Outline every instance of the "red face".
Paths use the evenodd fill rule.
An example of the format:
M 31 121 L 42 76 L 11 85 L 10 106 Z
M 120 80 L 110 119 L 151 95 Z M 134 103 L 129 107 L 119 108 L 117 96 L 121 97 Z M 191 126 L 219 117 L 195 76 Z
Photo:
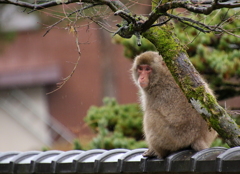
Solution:
M 138 81 L 139 85 L 143 88 L 146 88 L 148 86 L 149 82 L 149 76 L 152 71 L 152 68 L 148 65 L 140 65 L 137 67 L 138 73 Z

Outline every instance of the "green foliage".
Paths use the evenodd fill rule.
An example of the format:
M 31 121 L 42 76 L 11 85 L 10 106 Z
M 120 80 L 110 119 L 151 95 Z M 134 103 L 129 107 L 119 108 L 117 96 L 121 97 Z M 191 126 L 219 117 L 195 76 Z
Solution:
M 210 82 L 212 87 L 217 95 L 219 100 L 230 97 L 240 94 L 240 87 L 239 83 L 240 79 L 240 39 L 234 35 L 214 33 L 212 32 L 207 34 L 197 31 L 194 27 L 189 27 L 179 22 L 175 22 L 175 30 L 179 39 L 188 45 L 189 49 L 187 50 L 193 64 L 199 70 L 201 74 L 204 74 L 208 82 Z M 240 35 L 240 31 L 238 26 L 239 9 L 231 10 L 223 9 L 214 12 L 207 16 L 201 15 L 185 14 L 186 17 L 192 16 L 192 19 L 199 21 L 208 25 L 218 25 L 222 26 L 226 30 L 234 31 L 234 34 Z
M 142 114 L 141 110 L 137 104 L 119 105 L 115 99 L 109 98 L 103 98 L 104 105 L 100 107 L 93 106 L 89 109 L 86 117 L 85 118 L 85 122 L 97 133 L 97 137 L 94 138 L 91 143 L 91 148 L 111 149 L 118 148 L 122 148 L 133 149 L 135 148 L 146 147 L 146 143 L 141 139 L 143 139 L 142 126 Z
M 80 145 L 80 141 L 77 139 L 75 139 L 73 143 L 73 149 L 76 150 L 82 150 L 83 149 L 81 143 Z
M 195 65 L 201 69 L 201 71 L 208 72 L 210 71 L 216 74 L 222 78 L 229 78 L 236 75 L 236 76 L 240 77 L 240 52 L 239 48 L 240 44 L 240 39 L 234 36 L 226 34 L 217 34 L 211 33 L 207 34 L 198 32 L 195 28 L 191 27 L 184 27 L 183 24 L 178 22 L 175 28 L 177 32 L 178 37 L 187 44 L 188 44 L 189 48 L 188 52 L 192 59 Z M 240 30 L 238 28 L 238 20 L 239 10 L 229 10 L 224 9 L 214 12 L 210 16 L 196 15 L 192 15 L 194 20 L 204 21 L 205 24 L 212 25 L 221 24 L 221 22 L 227 20 L 223 28 L 228 29 L 235 30 L 234 34 L 240 34 Z M 203 69 L 203 65 L 207 65 L 207 68 Z
M 225 142 L 224 143 L 222 139 L 218 137 L 218 139 L 217 137 L 213 143 L 212 143 L 211 147 L 224 147 L 229 148 L 229 147 Z
M 191 61 L 199 72 L 204 75 L 206 79 L 210 84 L 211 87 L 215 92 L 219 100 L 220 100 L 238 95 L 240 95 L 240 39 L 237 37 L 226 33 L 222 34 L 218 33 L 202 33 L 194 28 L 184 24 L 178 21 L 174 21 L 175 25 L 174 30 L 177 36 L 183 44 L 187 45 L 188 47 L 187 51 L 190 57 Z M 230 10 L 226 9 L 220 9 L 222 10 L 215 11 L 209 15 L 193 14 L 189 12 L 183 13 L 176 12 L 179 17 L 187 17 L 205 24 L 214 26 L 219 25 L 226 30 L 233 32 L 237 35 L 240 35 L 240 31 L 238 21 L 240 14 L 240 9 L 234 9 Z M 142 46 L 138 47 L 137 42 L 135 36 L 130 39 L 124 39 L 119 37 L 114 38 L 115 42 L 124 46 L 125 52 L 125 56 L 129 58 L 133 58 L 137 55 L 145 51 L 150 50 L 156 50 L 154 46 L 151 43 L 144 39 L 142 39 Z M 193 24 L 190 21 L 189 24 Z M 170 47 L 168 50 L 172 50 Z
M 42 151 L 44 152 L 50 150 L 49 147 L 44 146 L 43 148 L 42 146 Z

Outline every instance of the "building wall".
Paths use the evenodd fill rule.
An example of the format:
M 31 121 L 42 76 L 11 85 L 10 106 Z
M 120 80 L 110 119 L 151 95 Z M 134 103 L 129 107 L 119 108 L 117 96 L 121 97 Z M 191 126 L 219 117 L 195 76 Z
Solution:
M 50 115 L 59 121 L 78 137 L 89 139 L 94 135 L 83 121 L 89 107 L 93 105 L 102 106 L 102 100 L 105 96 L 114 97 L 122 104 L 137 102 L 137 90 L 131 80 L 129 70 L 131 66 L 131 61 L 124 58 L 122 46 L 111 44 L 111 35 L 99 30 L 91 30 L 87 32 L 83 28 L 79 34 L 81 52 L 82 54 L 79 64 L 74 74 L 66 84 L 62 88 L 55 92 L 46 96 Z M 45 30 L 18 33 L 14 40 L 6 46 L 4 50 L 0 54 L 0 73 L 8 71 L 17 73 L 30 68 L 44 67 L 53 64 L 60 66 L 62 78 L 67 77 L 71 72 L 78 57 L 75 42 L 75 38 L 64 30 L 58 29 L 50 32 L 47 36 L 43 37 Z M 56 89 L 56 84 L 45 86 L 46 93 Z M 59 77 L 59 82 L 62 80 Z
M 22 89 L 18 89 L 0 90 L 0 132 L 1 130 L 0 139 L 0 151 L 4 151 L 17 150 L 19 151 L 34 150 L 38 149 L 39 150 L 45 146 L 49 146 L 51 143 L 51 134 L 49 134 L 49 129 L 45 123 L 49 121 L 48 116 L 48 110 L 47 101 L 45 95 L 44 96 L 45 90 L 41 87 L 33 87 L 35 88 Z M 18 96 L 23 95 L 24 97 Z

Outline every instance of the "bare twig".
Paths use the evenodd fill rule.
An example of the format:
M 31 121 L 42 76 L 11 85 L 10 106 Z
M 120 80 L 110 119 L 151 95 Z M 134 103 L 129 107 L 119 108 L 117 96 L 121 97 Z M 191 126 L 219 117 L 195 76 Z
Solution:
M 174 18 L 183 23 L 190 26 L 195 28 L 200 31 L 205 33 L 206 32 L 211 32 L 211 31 L 223 33 L 221 32 L 224 32 L 234 36 L 239 37 L 239 36 L 232 33 L 226 30 L 221 27 L 220 28 L 220 24 L 224 22 L 225 21 L 223 21 L 217 25 L 213 26 L 209 25 L 207 25 L 198 21 L 196 21 L 192 19 L 189 18 L 176 16 L 171 14 L 167 14 L 167 16 Z M 189 23 L 197 24 L 195 25 L 193 25 Z M 202 29 L 204 28 L 208 30 L 206 30 Z M 198 27 L 199 26 L 201 27 Z
M 34 3 L 34 4 L 22 1 L 16 0 L 0 0 L 0 4 L 10 4 L 35 10 L 40 10 L 51 7 L 57 6 L 60 4 L 62 4 L 55 0 L 49 1 L 42 3 L 38 2 L 38 4 Z M 101 5 L 106 5 L 114 12 L 116 12 L 118 10 L 122 10 L 127 11 L 129 12 L 126 6 L 119 1 L 103 0 L 80 0 L 80 3 L 84 3 L 95 4 L 97 3 Z M 75 3 L 79 3 L 79 0 L 67 0 L 61 3 L 68 4 Z
M 87 16 L 85 17 L 87 18 L 95 23 L 105 30 L 110 33 L 114 33 L 114 31 L 111 31 L 104 26 L 104 24 L 102 24 L 102 22 L 96 20 L 95 21 L 93 17 Z
M 179 17 L 180 16 L 172 15 L 172 14 L 168 14 L 168 13 L 166 15 L 172 18 L 174 18 L 183 23 L 197 29 L 198 30 L 205 33 L 208 32 L 212 31 L 212 30 L 210 26 L 208 26 L 198 21 L 195 21 L 196 20 L 190 19 L 190 18 L 186 18 L 186 17 Z M 206 28 L 207 30 L 202 29 L 202 28 L 198 27 L 198 26 L 204 27 L 203 28 Z M 189 23 L 197 24 L 196 25 L 193 25 Z M 196 25 L 198 25 L 197 27 Z
M 38 4 L 34 4 L 30 3 L 17 0 L 0 0 L 0 4 L 10 4 L 22 7 L 29 8 L 27 9 L 40 10 L 46 8 L 47 8 L 59 5 L 55 0 L 54 1 L 50 1 L 45 3 Z M 68 4 L 76 2 L 80 2 L 77 0 L 67 0 L 69 1 L 64 4 Z
M 72 15 L 76 13 L 81 13 L 82 11 L 95 6 L 100 5 L 98 4 L 92 4 L 90 5 L 85 7 L 78 10 L 76 10 L 70 13 L 66 16 L 61 19 L 47 28 L 50 28 L 44 33 L 43 37 L 47 35 L 45 34 L 48 34 L 49 31 L 54 27 L 63 21 L 68 18 Z
M 227 111 L 232 115 L 240 115 L 240 110 L 230 110 L 232 111 Z
M 161 26 L 165 24 L 171 20 L 172 18 L 171 16 L 170 18 L 163 22 L 155 24 L 154 24 L 150 27 Z
M 206 6 L 206 4 L 204 1 L 200 1 L 194 0 L 194 3 L 184 0 L 174 0 L 163 4 L 159 3 L 156 8 L 156 9 L 151 12 L 149 16 L 147 22 L 146 20 L 142 27 L 144 31 L 145 31 L 151 27 L 157 19 L 161 16 L 165 16 L 168 10 L 179 8 L 183 8 L 191 12 L 208 15 L 209 14 L 218 9 L 225 8 L 235 8 L 240 7 L 240 3 L 239 3 L 236 1 L 231 1 L 221 2 L 220 4 L 219 0 L 214 0 L 213 2 L 209 0 L 206 2 L 208 2 Z
M 240 35 L 233 34 L 233 33 L 226 30 L 222 28 L 221 30 L 226 33 L 233 36 L 240 38 Z
M 74 31 L 73 30 L 75 37 L 76 44 L 77 48 L 78 56 L 77 62 L 76 62 L 74 67 L 70 74 L 66 77 L 63 79 L 62 80 L 62 81 L 57 84 L 57 88 L 54 90 L 48 93 L 47 94 L 47 95 L 57 91 L 63 87 L 66 83 L 73 75 L 77 67 L 81 57 L 81 53 L 79 43 L 78 37 L 78 33 L 75 27 L 73 26 L 71 26 Z
M 121 17 L 127 21 L 129 23 L 127 24 L 134 23 L 132 24 L 136 25 L 136 20 L 133 16 L 129 15 L 130 14 L 126 12 L 121 10 L 119 10 L 115 12 L 114 15 L 117 15 Z

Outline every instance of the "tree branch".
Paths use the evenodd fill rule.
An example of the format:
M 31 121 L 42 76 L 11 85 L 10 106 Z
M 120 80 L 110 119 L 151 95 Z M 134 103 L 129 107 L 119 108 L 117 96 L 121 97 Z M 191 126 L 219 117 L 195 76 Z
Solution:
M 198 30 L 205 33 L 208 33 L 212 31 L 219 32 L 223 32 L 223 30 L 220 26 L 219 28 L 219 25 L 215 26 L 210 26 L 205 24 L 198 21 L 196 21 L 192 19 L 184 17 L 180 17 L 175 15 L 169 14 L 167 13 L 166 15 L 172 18 L 174 18 L 183 23 L 197 29 Z M 192 23 L 196 25 L 189 24 Z M 207 30 L 202 29 L 204 28 Z
M 52 28 L 60 23 L 72 15 L 76 13 L 81 13 L 81 11 L 85 10 L 92 7 L 99 5 L 100 4 L 91 4 L 91 5 L 84 7 L 78 10 L 76 10 L 70 13 L 66 16 L 55 23 L 49 27 L 48 28 L 48 29 L 43 36 L 44 37 Z
M 166 15 L 172 18 L 174 18 L 183 23 L 200 31 L 204 33 L 214 32 L 225 33 L 232 35 L 236 37 L 240 38 L 240 36 L 232 33 L 226 30 L 221 27 L 220 28 L 220 24 L 224 22 L 225 21 L 223 21 L 217 25 L 212 26 L 208 25 L 205 24 L 198 21 L 196 21 L 192 19 L 184 17 L 180 17 L 175 15 L 169 14 L 167 13 Z M 189 23 L 197 24 L 195 25 L 193 25 Z M 198 27 L 199 26 L 201 27 Z M 203 29 L 204 28 L 206 29 Z
M 73 25 L 72 27 L 74 31 L 73 32 L 75 33 L 73 33 L 75 37 L 76 47 L 77 45 L 78 58 L 75 64 L 73 69 L 70 74 L 66 77 L 62 79 L 62 81 L 57 84 L 57 88 L 56 89 L 52 91 L 47 93 L 46 95 L 48 95 L 52 93 L 57 91 L 62 88 L 73 75 L 76 70 L 77 67 L 80 60 L 81 56 L 80 44 L 78 38 L 78 33 L 75 27 Z
M 10 4 L 26 8 L 36 10 L 40 10 L 42 9 L 51 7 L 59 5 L 60 4 L 56 2 L 58 1 L 52 1 L 44 3 L 38 4 L 34 4 L 26 2 L 15 0 L 0 0 L 0 4 Z M 79 0 L 67 0 L 69 1 L 64 4 L 68 4 L 76 2 L 79 2 Z
M 40 4 L 34 3 L 34 4 L 22 1 L 16 0 L 0 0 L 0 4 L 10 4 L 26 8 L 36 10 L 40 10 L 51 7 L 57 6 L 62 3 L 66 4 L 77 3 L 85 3 L 94 4 L 105 5 L 109 6 L 110 9 L 114 12 L 115 12 L 118 10 L 123 10 L 129 12 L 129 11 L 125 5 L 119 1 L 103 0 L 67 0 L 63 0 L 57 1 L 59 0 L 53 0 L 48 2 L 42 3 L 38 3 Z
M 155 24 L 154 24 L 150 27 L 161 26 L 165 24 L 171 20 L 173 18 L 171 17 L 165 21 Z
M 236 1 L 228 1 L 220 3 L 219 0 L 215 0 L 213 1 L 209 0 L 203 1 L 192 0 L 192 2 L 191 2 L 184 0 L 174 0 L 163 4 L 159 2 L 155 9 L 149 15 L 148 20 L 146 20 L 142 27 L 143 28 L 143 32 L 150 28 L 157 20 L 160 16 L 166 16 L 168 10 L 179 8 L 183 8 L 191 12 L 208 15 L 209 14 L 214 11 L 218 9 L 225 8 L 233 8 L 240 7 L 240 3 L 236 3 Z
M 187 1 L 174 1 L 166 3 L 162 5 L 159 5 L 156 9 L 156 13 L 162 13 L 167 11 L 171 9 L 180 8 L 184 8 L 191 12 L 203 14 L 207 15 L 214 11 L 215 10 L 222 8 L 233 8 L 240 7 L 240 3 L 233 3 L 237 1 L 228 1 L 221 3 L 220 4 L 219 0 L 214 0 L 210 5 L 200 4 L 196 4 L 190 3 Z

